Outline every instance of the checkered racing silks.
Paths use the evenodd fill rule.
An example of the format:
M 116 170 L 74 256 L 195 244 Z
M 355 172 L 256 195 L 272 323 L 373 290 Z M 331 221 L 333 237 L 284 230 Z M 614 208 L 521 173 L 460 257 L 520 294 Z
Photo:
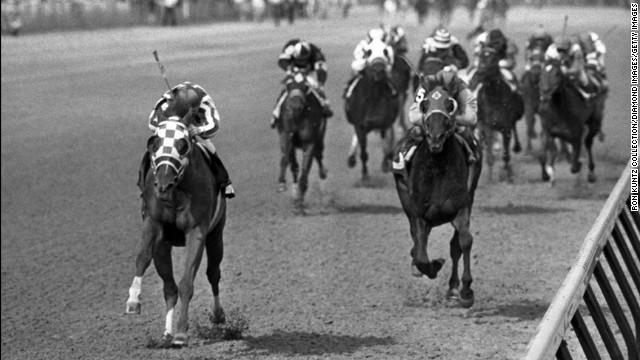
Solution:
M 163 165 L 166 165 L 174 169 L 177 174 L 181 175 L 188 162 L 188 154 L 191 149 L 191 142 L 189 138 L 189 133 L 187 127 L 183 124 L 179 122 L 177 117 L 170 117 L 169 120 L 161 122 L 156 130 L 156 134 L 160 139 L 160 144 L 157 149 L 152 155 L 153 164 L 156 169 Z M 177 146 L 181 139 L 185 139 L 188 147 L 179 149 Z

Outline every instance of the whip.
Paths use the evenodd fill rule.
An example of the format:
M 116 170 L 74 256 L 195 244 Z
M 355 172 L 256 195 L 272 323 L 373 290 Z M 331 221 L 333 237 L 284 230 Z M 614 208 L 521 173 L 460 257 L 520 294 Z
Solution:
M 165 82 L 169 89 L 169 92 L 170 96 L 174 96 L 172 94 L 172 88 L 169 83 L 167 79 L 164 66 L 160 61 L 157 50 L 154 50 L 153 53 L 154 58 L 158 65 L 160 71 L 165 81 Z

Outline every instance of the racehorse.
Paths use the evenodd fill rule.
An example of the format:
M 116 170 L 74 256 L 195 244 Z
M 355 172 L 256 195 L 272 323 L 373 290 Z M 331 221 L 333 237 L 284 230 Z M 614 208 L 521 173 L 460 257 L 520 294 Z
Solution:
M 532 150 L 532 139 L 537 138 L 535 127 L 536 115 L 539 115 L 540 94 L 539 93 L 539 81 L 544 63 L 544 50 L 535 48 L 532 53 L 530 59 L 529 67 L 523 74 L 520 81 L 520 86 L 524 103 L 524 115 L 526 123 L 527 135 L 527 140 L 526 149 L 529 154 Z
M 281 154 L 279 182 L 278 192 L 286 191 L 286 184 L 285 175 L 287 167 L 290 166 L 294 185 L 294 201 L 297 211 L 302 211 L 304 204 L 304 196 L 308 188 L 308 178 L 314 157 L 319 165 L 319 178 L 324 179 L 328 176 L 323 164 L 324 137 L 326 129 L 326 120 L 323 115 L 323 109 L 318 99 L 318 95 L 308 82 L 313 80 L 307 78 L 306 73 L 298 71 L 285 79 L 285 88 L 286 96 L 281 106 L 281 120 L 278 124 Z M 303 155 L 301 172 L 296 157 L 296 149 L 302 150 Z
M 557 155 L 557 149 L 553 140 L 558 138 L 572 145 L 571 168 L 571 173 L 579 173 L 581 169 L 580 155 L 583 137 L 587 151 L 589 172 L 588 177 L 588 182 L 596 182 L 596 177 L 594 172 L 595 166 L 592 151 L 593 139 L 600 132 L 604 113 L 604 106 L 605 96 L 601 94 L 587 94 L 562 73 L 560 61 L 552 60 L 547 62 L 541 74 L 539 85 L 540 89 L 540 109 L 542 124 L 542 152 L 539 158 L 542 169 L 542 181 L 549 181 L 553 187 L 555 181 L 554 166 Z
M 429 260 L 427 252 L 428 237 L 432 229 L 448 222 L 452 224 L 455 230 L 450 243 L 450 252 L 452 260 L 452 269 L 447 297 L 452 300 L 458 300 L 461 306 L 467 308 L 473 305 L 474 296 L 470 286 L 472 281 L 470 252 L 473 240 L 470 230 L 470 217 L 476 189 L 482 168 L 482 154 L 479 149 L 479 158 L 472 165 L 468 165 L 468 156 L 464 146 L 455 134 L 456 124 L 453 116 L 457 108 L 457 103 L 442 86 L 435 86 L 420 103 L 423 121 L 417 126 L 422 126 L 426 137 L 417 147 L 406 166 L 408 176 L 394 174 L 398 194 L 403 208 L 409 220 L 411 236 L 414 244 L 411 251 L 412 261 L 412 272 L 414 276 L 426 276 L 434 280 L 444 263 L 444 259 Z M 458 264 L 462 254 L 464 266 L 462 278 L 462 288 L 459 292 Z
M 513 180 L 513 172 L 510 162 L 511 156 L 509 147 L 513 133 L 514 139 L 514 152 L 519 152 L 521 148 L 516 129 L 516 123 L 524 113 L 524 105 L 522 97 L 516 92 L 512 91 L 508 84 L 504 82 L 501 76 L 498 57 L 494 49 L 488 48 L 481 51 L 478 57 L 479 61 L 477 71 L 470 84 L 470 88 L 476 90 L 478 105 L 478 127 L 480 140 L 487 152 L 486 157 L 489 168 L 489 179 L 493 179 L 493 165 L 495 161 L 492 150 L 495 132 L 501 132 L 503 143 L 503 153 L 502 157 L 507 178 L 509 182 Z
M 393 153 L 393 131 L 392 126 L 397 117 L 400 110 L 400 104 L 398 96 L 393 94 L 393 90 L 389 86 L 386 68 L 388 66 L 386 44 L 379 40 L 374 40 L 370 45 L 371 53 L 369 57 L 363 74 L 358 82 L 351 86 L 351 94 L 345 101 L 345 110 L 347 121 L 353 125 L 355 130 L 348 158 L 348 166 L 353 168 L 356 164 L 356 149 L 359 143 L 360 149 L 360 157 L 362 164 L 362 180 L 366 181 L 369 177 L 367 163 L 368 159 L 367 146 L 367 134 L 374 130 L 379 130 L 383 143 L 383 153 L 382 172 L 388 172 L 391 168 Z
M 194 292 L 194 280 L 205 249 L 208 260 L 206 274 L 213 291 L 213 311 L 215 323 L 225 323 L 225 316 L 219 297 L 220 264 L 223 257 L 223 234 L 226 218 L 226 203 L 214 174 L 209 169 L 208 161 L 199 146 L 195 146 L 188 130 L 195 120 L 193 109 L 189 109 L 187 113 L 167 118 L 161 111 L 156 112 L 160 123 L 156 134 L 148 139 L 147 148 L 151 161 L 151 173 L 141 179 L 142 196 L 145 209 L 141 245 L 136 261 L 136 271 L 126 308 L 126 314 L 139 314 L 141 309 L 140 298 L 141 280 L 152 259 L 159 275 L 163 279 L 166 308 L 166 325 L 161 346 L 183 347 L 188 345 L 188 316 L 189 304 Z M 171 253 L 173 247 L 186 247 L 186 258 L 183 276 L 178 286 L 174 280 Z M 173 328 L 173 316 L 178 297 L 181 299 L 175 338 Z M 171 107 L 165 113 L 171 114 Z

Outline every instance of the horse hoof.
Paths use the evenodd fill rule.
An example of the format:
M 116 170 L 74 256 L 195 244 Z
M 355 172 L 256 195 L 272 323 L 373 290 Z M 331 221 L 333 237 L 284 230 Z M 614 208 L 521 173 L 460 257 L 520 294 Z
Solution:
M 459 301 L 460 297 L 459 290 L 454 288 L 448 290 L 446 296 L 447 300 L 452 301 Z
M 587 177 L 587 179 L 589 183 L 593 183 L 596 182 L 596 175 L 593 173 L 589 173 Z
M 459 305 L 463 308 L 469 308 L 473 305 L 475 300 L 473 295 L 471 295 L 471 297 L 467 299 L 465 299 L 461 297 L 458 300 Z
M 355 167 L 356 163 L 356 159 L 355 156 L 349 156 L 347 162 L 348 167 L 351 168 Z
M 278 185 L 277 192 L 280 193 L 285 192 L 287 189 L 286 183 L 281 183 Z
M 323 180 L 327 179 L 328 174 L 328 170 L 327 170 L 323 168 L 320 170 L 319 177 L 319 178 Z
M 183 334 L 177 334 L 173 340 L 171 344 L 171 347 L 176 348 L 180 348 L 189 346 L 188 345 L 188 338 L 187 334 L 181 333 Z
M 141 312 L 141 304 L 139 303 L 128 302 L 126 305 L 126 307 L 125 314 L 130 315 L 139 315 Z
M 215 324 L 222 324 L 226 323 L 226 316 L 222 308 L 218 309 L 214 309 L 213 313 L 213 317 L 212 322 Z
M 173 337 L 171 334 L 164 334 L 161 339 L 160 343 L 160 347 L 165 349 L 168 348 L 172 347 Z
M 576 174 L 576 173 L 580 172 L 582 164 L 581 162 L 577 162 L 577 163 L 571 166 L 570 170 L 572 174 Z
M 513 151 L 516 153 L 520 153 L 522 150 L 521 146 L 518 144 L 519 145 L 515 145 L 513 148 Z

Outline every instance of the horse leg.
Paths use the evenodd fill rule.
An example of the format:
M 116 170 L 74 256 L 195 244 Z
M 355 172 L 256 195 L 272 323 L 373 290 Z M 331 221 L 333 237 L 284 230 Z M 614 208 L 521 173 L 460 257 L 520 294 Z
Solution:
M 494 136 L 494 132 L 490 129 L 482 126 L 481 133 L 482 141 L 486 150 L 486 160 L 488 167 L 488 177 L 490 182 L 493 182 L 493 168 L 495 160 L 495 156 L 493 150 Z
M 280 135 L 281 158 L 280 163 L 280 174 L 278 180 L 279 185 L 277 191 L 280 192 L 286 191 L 286 181 L 285 177 L 286 173 L 286 170 L 289 165 L 291 142 L 289 138 L 288 139 L 288 134 L 282 133 Z
M 527 136 L 526 153 L 531 155 L 533 148 L 532 143 L 532 139 L 535 139 L 537 136 L 535 132 L 535 110 L 532 104 L 528 103 L 531 101 L 528 101 L 525 110 L 525 120 L 526 124 Z
M 141 314 L 141 304 L 139 299 L 141 291 L 141 284 L 144 273 L 149 266 L 153 257 L 154 248 L 161 233 L 161 232 L 157 226 L 148 216 L 144 222 L 142 236 L 140 246 L 140 250 L 136 258 L 136 269 L 134 278 L 131 286 L 129 290 L 129 297 L 126 304 L 125 314 Z
M 357 139 L 360 146 L 360 156 L 362 168 L 362 180 L 364 181 L 368 180 L 369 177 L 367 164 L 368 158 L 368 154 L 366 149 L 367 147 L 367 135 L 364 130 L 358 129 L 356 131 L 357 135 Z
M 502 132 L 503 152 L 502 159 L 504 163 L 504 169 L 506 172 L 506 178 L 508 182 L 513 182 L 513 170 L 510 162 L 511 158 L 510 149 L 509 147 L 511 139 L 511 130 Z
M 441 269 L 445 261 L 445 260 L 441 258 L 431 261 L 429 260 L 427 252 L 428 238 L 432 228 L 427 226 L 425 219 L 416 218 L 415 223 L 415 232 L 412 232 L 412 236 L 414 241 L 414 248 L 412 249 L 413 261 L 413 265 L 423 274 L 431 279 L 435 279 L 439 270 Z
M 451 276 L 449 282 L 449 289 L 446 295 L 448 300 L 459 300 L 459 290 L 458 290 L 460 282 L 458 275 L 458 266 L 459 260 L 462 254 L 459 242 L 459 232 L 454 229 L 454 234 L 450 242 L 450 254 L 452 261 L 452 269 Z
M 572 174 L 575 174 L 580 172 L 582 164 L 580 160 L 581 147 L 582 137 L 578 137 L 578 139 L 572 142 L 572 148 L 573 148 L 571 165 L 570 170 Z
M 178 288 L 174 279 L 171 253 L 172 247 L 169 242 L 164 241 L 157 244 L 153 257 L 155 267 L 158 274 L 162 279 L 164 284 L 163 289 L 166 306 L 165 329 L 161 343 L 162 348 L 171 346 L 173 338 L 173 317 L 176 304 L 178 300 Z
M 513 152 L 516 153 L 520 153 L 522 149 L 521 145 L 517 131 L 516 123 L 514 121 L 513 129 L 512 129 L 514 141 Z
M 315 143 L 308 143 L 304 148 L 301 173 L 299 179 L 299 184 L 298 191 L 295 195 L 294 204 L 297 210 L 302 211 L 304 204 L 304 196 L 308 188 L 308 178 L 311 167 L 315 149 Z
M 223 219 L 213 230 L 207 237 L 205 246 L 208 262 L 206 273 L 207 278 L 212 288 L 214 301 L 213 312 L 213 323 L 218 324 L 226 323 L 226 317 L 219 298 L 219 282 L 221 277 L 220 264 L 223 258 L 224 251 L 223 240 L 223 232 L 225 223 Z
M 348 157 L 348 162 L 347 160 L 348 167 L 352 168 L 355 167 L 356 163 L 356 156 L 358 144 L 358 137 L 356 133 L 354 132 L 352 139 Z
M 389 127 L 381 132 L 382 142 L 383 158 L 381 166 L 382 173 L 388 173 L 392 166 L 393 151 L 394 139 L 394 134 L 393 127 Z
M 596 176 L 594 171 L 595 169 L 595 165 L 592 152 L 592 146 L 594 141 L 594 137 L 599 134 L 598 130 L 590 128 L 588 133 L 585 139 L 585 146 L 587 151 L 588 159 L 588 167 L 589 171 L 587 181 L 593 184 L 596 180 Z
M 322 180 L 326 179 L 328 171 L 326 169 L 323 164 L 324 139 L 326 128 L 326 119 L 323 119 L 323 123 L 318 135 L 318 141 L 316 142 L 316 146 L 314 152 L 314 158 L 315 158 L 319 168 L 319 178 Z
M 206 225 L 195 228 L 185 235 L 186 239 L 186 252 L 185 267 L 183 276 L 178 286 L 180 301 L 180 310 L 178 315 L 177 330 L 172 345 L 179 348 L 188 345 L 188 316 L 189 304 L 193 296 L 194 288 L 193 284 L 199 266 L 201 261 L 204 249 L 204 231 Z
M 469 230 L 470 225 L 471 203 L 463 209 L 452 222 L 452 224 L 456 230 L 450 244 L 453 267 L 448 295 L 452 295 L 457 293 L 457 263 L 460 257 L 460 253 L 462 253 L 464 266 L 462 277 L 462 288 L 460 291 L 459 304 L 464 308 L 468 308 L 472 306 L 474 302 L 474 294 L 471 288 L 472 279 L 471 270 L 470 252 L 472 247 L 473 238 Z M 458 249 L 454 249 L 457 245 Z

